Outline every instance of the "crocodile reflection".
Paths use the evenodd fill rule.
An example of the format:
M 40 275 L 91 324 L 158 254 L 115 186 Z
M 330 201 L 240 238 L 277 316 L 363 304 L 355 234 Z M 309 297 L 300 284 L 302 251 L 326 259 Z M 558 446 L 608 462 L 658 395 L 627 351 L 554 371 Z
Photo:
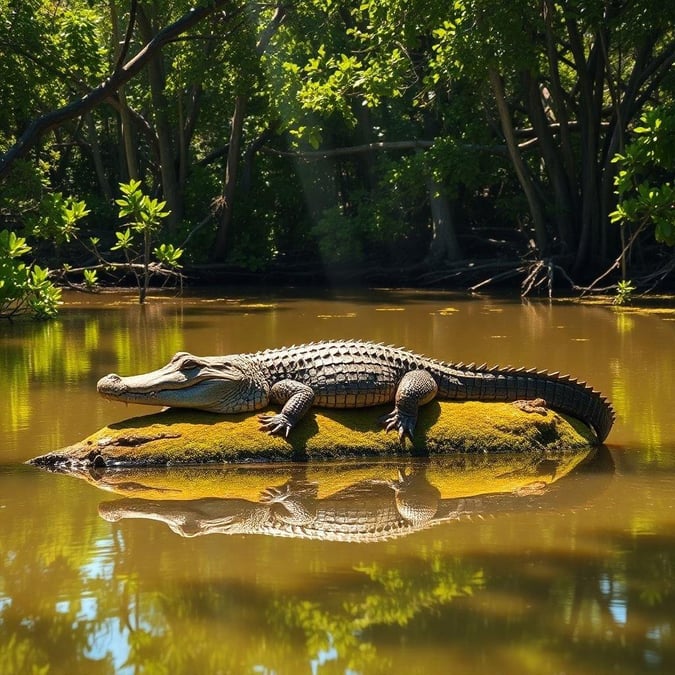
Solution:
M 576 466 L 547 458 L 516 470 L 521 475 L 515 486 L 505 491 L 490 491 L 489 483 L 472 495 L 466 494 L 460 497 L 443 496 L 438 486 L 429 481 L 426 464 L 414 464 L 406 469 L 390 467 L 391 477 L 362 479 L 320 496 L 318 482 L 306 480 L 301 469 L 283 483 L 263 488 L 257 500 L 238 497 L 203 497 L 198 499 L 146 498 L 132 497 L 99 504 L 99 513 L 103 519 L 113 522 L 130 518 L 148 519 L 163 522 L 173 531 L 184 538 L 210 534 L 260 534 L 330 541 L 359 542 L 376 542 L 403 536 L 441 524 L 475 516 L 479 518 L 498 513 L 537 507 L 550 495 L 554 483 Z M 516 472 L 507 470 L 499 478 Z
M 458 516 L 455 508 L 444 509 L 438 490 L 426 480 L 423 470 L 407 473 L 401 469 L 397 478 L 390 480 L 365 480 L 318 500 L 318 484 L 304 481 L 290 480 L 279 486 L 270 486 L 263 491 L 258 502 L 234 498 L 206 498 L 191 500 L 148 500 L 135 497 L 99 505 L 99 514 L 108 521 L 115 521 L 125 518 L 146 518 L 164 522 L 176 533 L 186 537 L 208 534 L 264 534 L 268 535 L 342 541 L 378 541 L 406 534 Z

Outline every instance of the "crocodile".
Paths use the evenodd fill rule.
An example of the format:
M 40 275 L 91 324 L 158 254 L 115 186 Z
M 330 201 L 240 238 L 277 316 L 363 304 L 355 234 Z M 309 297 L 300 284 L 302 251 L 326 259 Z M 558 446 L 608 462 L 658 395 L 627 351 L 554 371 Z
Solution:
M 441 499 L 440 490 L 428 481 L 423 470 L 408 472 L 399 468 L 397 478 L 362 480 L 321 498 L 317 498 L 318 483 L 293 480 L 263 490 L 258 501 L 238 498 L 207 497 L 189 500 L 128 498 L 99 504 L 99 516 L 110 522 L 133 518 L 149 519 L 166 523 L 172 531 L 185 538 L 211 534 L 251 534 L 331 541 L 374 543 L 401 537 L 441 524 L 480 514 L 496 501 L 496 510 L 512 507 L 514 503 L 543 494 L 548 486 L 544 481 L 536 481 L 514 492 L 465 498 Z
M 379 420 L 388 431 L 396 430 L 401 440 L 412 438 L 418 417 L 418 408 L 436 398 L 448 400 L 510 401 L 525 411 L 546 414 L 546 407 L 579 419 L 592 428 L 601 444 L 606 438 L 616 417 L 612 406 L 600 392 L 568 375 L 530 369 L 445 362 L 420 355 L 406 349 L 383 344 L 356 340 L 334 340 L 317 342 L 249 353 L 203 357 L 180 351 L 163 368 L 143 374 L 125 377 L 110 373 L 98 381 L 97 390 L 105 398 L 121 402 L 196 409 L 223 414 L 259 411 L 271 403 L 282 406 L 279 413 L 258 415 L 261 431 L 286 437 L 312 406 L 331 408 L 359 408 L 394 403 L 394 409 Z

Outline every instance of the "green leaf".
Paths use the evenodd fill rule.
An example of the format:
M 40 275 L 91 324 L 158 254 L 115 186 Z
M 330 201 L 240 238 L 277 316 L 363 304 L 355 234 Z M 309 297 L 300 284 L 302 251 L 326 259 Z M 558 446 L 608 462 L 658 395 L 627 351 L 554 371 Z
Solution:
M 111 250 L 128 249 L 132 243 L 133 237 L 130 227 L 123 231 L 114 232 L 117 240 L 115 244 L 111 246 Z

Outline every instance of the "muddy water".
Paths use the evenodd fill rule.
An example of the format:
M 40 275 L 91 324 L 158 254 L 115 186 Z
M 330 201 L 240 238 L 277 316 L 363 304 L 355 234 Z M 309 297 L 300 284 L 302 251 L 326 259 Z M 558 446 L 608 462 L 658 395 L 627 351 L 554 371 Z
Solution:
M 385 292 L 318 297 L 247 294 L 155 299 L 140 309 L 131 297 L 70 295 L 57 322 L 0 324 L 0 672 L 110 673 L 293 673 L 466 672 L 599 673 L 674 672 L 675 640 L 675 311 L 644 312 L 494 299 L 467 300 L 447 293 Z M 230 353 L 343 336 L 403 345 L 441 359 L 532 366 L 573 373 L 612 398 L 618 417 L 604 449 L 572 457 L 457 457 L 432 462 L 353 462 L 344 466 L 254 467 L 75 476 L 50 474 L 22 464 L 30 458 L 79 440 L 102 426 L 152 409 L 108 403 L 95 394 L 96 379 L 111 371 L 128 374 L 155 368 L 180 349 L 200 354 Z M 255 514 L 276 510 L 277 524 L 291 522 L 298 510 L 259 498 L 285 490 L 316 523 L 314 538 L 305 527 L 260 533 Z M 364 525 L 372 516 L 398 523 L 376 536 Z

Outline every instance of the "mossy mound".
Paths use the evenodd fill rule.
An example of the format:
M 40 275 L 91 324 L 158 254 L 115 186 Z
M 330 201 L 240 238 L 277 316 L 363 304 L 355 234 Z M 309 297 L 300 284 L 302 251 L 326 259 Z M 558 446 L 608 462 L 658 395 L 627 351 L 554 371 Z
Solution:
M 545 415 L 524 412 L 509 403 L 457 402 L 435 401 L 421 409 L 414 442 L 401 445 L 396 434 L 383 431 L 376 420 L 391 407 L 345 410 L 314 410 L 292 431 L 289 440 L 259 432 L 257 414 L 223 416 L 176 409 L 130 419 L 101 429 L 79 443 L 33 459 L 31 463 L 46 466 L 70 465 L 137 466 L 263 461 L 328 459 L 349 457 L 402 455 L 423 456 L 449 452 L 473 453 L 562 451 L 580 449 L 596 443 L 595 437 L 587 427 L 578 421 L 549 410 Z

